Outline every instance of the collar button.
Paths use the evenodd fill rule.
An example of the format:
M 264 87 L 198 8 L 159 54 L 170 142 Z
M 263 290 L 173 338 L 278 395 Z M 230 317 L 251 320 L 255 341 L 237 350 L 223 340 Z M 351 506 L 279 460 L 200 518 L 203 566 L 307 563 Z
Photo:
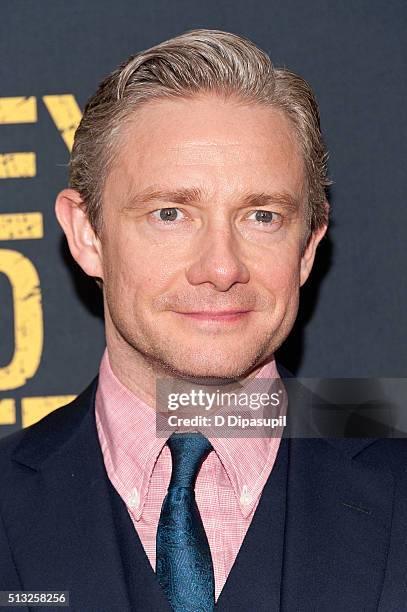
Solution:
M 240 499 L 240 503 L 245 506 L 247 506 L 251 504 L 253 499 L 252 496 L 249 491 L 247 485 L 244 485 L 242 489 Z
M 128 499 L 128 506 L 132 509 L 138 509 L 140 504 L 140 495 L 137 488 L 135 486 L 132 491 L 130 496 Z

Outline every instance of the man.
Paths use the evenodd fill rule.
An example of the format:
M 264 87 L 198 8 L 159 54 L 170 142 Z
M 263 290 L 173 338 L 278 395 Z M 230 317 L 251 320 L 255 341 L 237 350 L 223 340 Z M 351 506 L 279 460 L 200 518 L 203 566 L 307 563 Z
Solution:
M 194 30 L 133 56 L 105 79 L 87 105 L 75 138 L 70 167 L 70 188 L 59 193 L 55 210 L 75 260 L 103 289 L 107 346 L 98 377 L 71 405 L 59 409 L 35 425 L 4 440 L 0 443 L 0 587 L 4 590 L 69 590 L 72 610 L 185 610 L 390 611 L 407 609 L 405 516 L 407 511 L 407 484 L 402 467 L 407 455 L 404 441 L 364 439 L 334 440 L 276 437 L 240 438 L 177 434 L 167 439 L 156 435 L 154 412 L 157 380 L 248 383 L 285 374 L 273 356 L 292 329 L 299 307 L 299 290 L 310 274 L 318 244 L 325 235 L 328 222 L 326 152 L 321 138 L 317 103 L 307 82 L 287 70 L 274 68 L 267 55 L 246 39 L 222 31 Z

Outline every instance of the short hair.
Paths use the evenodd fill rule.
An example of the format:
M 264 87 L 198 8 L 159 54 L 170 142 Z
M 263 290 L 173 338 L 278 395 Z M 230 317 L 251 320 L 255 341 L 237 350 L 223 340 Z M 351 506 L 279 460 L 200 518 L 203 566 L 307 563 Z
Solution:
M 102 227 L 101 202 L 105 178 L 108 174 L 125 124 L 138 108 L 152 100 L 171 98 L 191 98 L 202 93 L 213 93 L 226 99 L 234 98 L 244 102 L 269 106 L 282 110 L 291 122 L 297 134 L 305 162 L 307 206 L 306 210 L 308 239 L 312 232 L 327 223 L 326 188 L 331 182 L 327 176 L 327 152 L 321 135 L 319 109 L 313 90 L 304 79 L 287 69 L 274 67 L 269 56 L 251 41 L 238 35 L 217 30 L 194 29 L 133 55 L 103 80 L 95 93 L 87 102 L 82 119 L 76 132 L 69 167 L 69 185 L 80 193 L 87 215 L 97 235 Z

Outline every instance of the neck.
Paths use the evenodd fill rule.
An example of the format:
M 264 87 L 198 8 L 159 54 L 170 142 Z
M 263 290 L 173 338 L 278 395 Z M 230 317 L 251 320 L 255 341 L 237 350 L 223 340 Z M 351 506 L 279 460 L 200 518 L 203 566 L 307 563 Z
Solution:
M 118 380 L 129 390 L 147 404 L 155 407 L 157 379 L 163 379 L 167 378 L 177 382 L 186 381 L 185 377 L 176 374 L 164 365 L 150 359 L 124 341 L 106 333 L 107 349 L 110 367 Z M 275 357 L 269 357 L 266 361 L 259 364 L 246 375 L 235 380 L 231 379 L 223 379 L 219 381 L 211 381 L 212 385 L 223 386 L 224 390 L 232 391 L 237 388 L 239 389 L 256 376 L 263 366 Z M 188 382 L 200 384 L 204 387 L 209 384 L 206 380 L 200 381 L 187 379 Z

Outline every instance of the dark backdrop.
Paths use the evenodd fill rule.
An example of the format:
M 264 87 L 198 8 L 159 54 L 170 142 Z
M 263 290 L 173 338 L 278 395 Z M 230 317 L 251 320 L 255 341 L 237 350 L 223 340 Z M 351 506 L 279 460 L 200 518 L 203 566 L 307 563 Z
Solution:
M 330 152 L 332 223 L 328 238 L 318 250 L 314 273 L 302 291 L 300 313 L 294 330 L 278 356 L 297 375 L 313 377 L 406 377 L 406 215 L 406 58 L 407 4 L 401 0 L 304 1 L 296 0 L 207 1 L 123 0 L 46 0 L 2 1 L 0 17 L 0 302 L 0 436 L 29 424 L 68 396 L 78 394 L 96 374 L 104 343 L 100 298 L 92 282 L 86 280 L 70 260 L 53 212 L 55 194 L 66 185 L 69 142 L 80 110 L 103 76 L 129 55 L 189 29 L 200 27 L 222 29 L 249 37 L 267 51 L 276 65 L 284 65 L 304 76 L 314 88 L 320 103 L 322 126 Z M 41 343 L 41 320 L 45 329 Z M 19 158 L 14 153 L 30 153 Z

